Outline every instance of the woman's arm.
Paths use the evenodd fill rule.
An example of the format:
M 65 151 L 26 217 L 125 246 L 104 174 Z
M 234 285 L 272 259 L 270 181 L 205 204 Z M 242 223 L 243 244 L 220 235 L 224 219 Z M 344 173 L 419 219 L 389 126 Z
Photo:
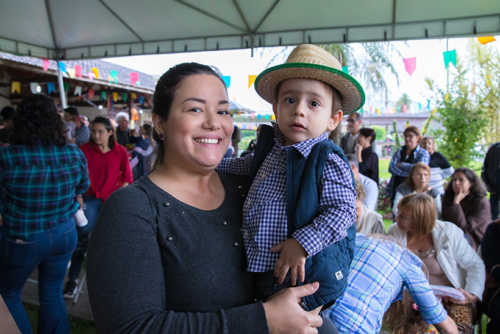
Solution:
M 394 175 L 401 176 L 405 177 L 408 176 L 408 173 L 404 173 L 404 171 L 399 168 L 401 152 L 402 148 L 401 148 L 394 153 L 391 159 L 389 167 L 389 172 Z

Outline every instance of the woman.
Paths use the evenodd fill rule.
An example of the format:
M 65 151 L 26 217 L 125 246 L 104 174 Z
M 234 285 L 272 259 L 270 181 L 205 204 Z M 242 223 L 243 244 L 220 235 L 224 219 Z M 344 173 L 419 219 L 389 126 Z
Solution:
M 490 204 L 486 195 L 486 191 L 482 182 L 476 174 L 471 170 L 467 168 L 458 168 L 453 174 L 450 182 L 447 187 L 442 200 L 442 219 L 454 223 L 464 231 L 466 238 L 476 250 L 481 241 L 488 225 L 492 221 L 491 216 Z
M 433 198 L 436 206 L 437 212 L 437 216 L 439 217 L 441 213 L 441 197 L 439 192 L 435 189 L 430 187 L 429 184 L 431 170 L 428 165 L 419 162 L 414 165 L 411 169 L 408 177 L 406 181 L 399 185 L 397 189 L 393 204 L 393 216 L 396 217 L 398 209 L 398 203 L 403 197 L 412 193 L 425 193 Z
M 84 213 L 88 220 L 88 225 L 78 228 L 78 245 L 71 259 L 71 264 L 68 274 L 68 280 L 64 289 L 64 296 L 72 299 L 77 291 L 78 279 L 88 246 L 89 236 L 95 225 L 101 205 L 115 191 L 120 188 L 132 183 L 133 179 L 126 148 L 116 142 L 113 125 L 109 119 L 104 117 L 96 117 L 91 124 L 91 137 L 89 143 L 82 145 L 81 148 L 88 161 L 88 171 L 90 179 L 90 187 L 84 196 Z
M 443 183 L 445 179 L 452 175 L 454 170 L 448 161 L 441 153 L 436 151 L 436 147 L 434 139 L 431 137 L 423 137 L 421 141 L 421 145 L 425 150 L 429 152 L 430 157 L 429 166 L 431 169 L 431 174 L 429 184 L 430 187 L 437 190 L 440 194 L 444 193 Z
M 39 294 L 40 304 L 38 326 L 38 333 L 69 333 L 69 322 L 62 294 L 62 287 L 67 266 L 77 242 L 77 234 L 75 226 L 74 215 L 82 204 L 81 195 L 87 190 L 89 183 L 86 159 L 76 145 L 65 145 L 64 125 L 52 100 L 48 97 L 41 95 L 32 95 L 21 102 L 14 120 L 10 146 L 0 148 L 0 238 L 0 293 L 22 334 L 32 333 L 30 322 L 21 300 L 21 292 L 24 284 L 34 269 L 38 267 Z
M 104 205 L 89 248 L 88 277 L 89 296 L 98 331 L 118 333 L 291 333 L 305 332 L 314 333 L 323 320 L 315 312 L 305 312 L 298 303 L 300 296 L 312 294 L 317 288 L 317 283 L 289 289 L 263 303 L 253 300 L 253 281 L 245 269 L 245 257 L 240 232 L 242 204 L 242 184 L 235 178 L 217 174 L 215 169 L 226 152 L 233 130 L 226 87 L 214 70 L 207 66 L 194 63 L 185 63 L 173 67 L 160 78 L 155 91 L 153 108 L 154 136 L 158 143 L 158 160 L 152 173 L 126 188 L 115 193 Z
M 137 179 L 144 175 L 148 175 L 151 170 L 153 153 L 154 151 L 152 135 L 153 129 L 150 124 L 143 124 L 140 128 L 140 135 L 137 140 L 136 146 L 133 150 L 134 154 L 139 160 L 134 170 L 134 179 Z
M 359 167 L 359 172 L 375 181 L 378 186 L 379 180 L 378 156 L 372 149 L 372 145 L 376 138 L 376 134 L 374 130 L 370 128 L 361 128 L 357 139 L 356 152 L 356 156 L 358 161 Z
M 436 211 L 433 199 L 426 194 L 418 193 L 406 196 L 401 199 L 396 220 L 397 224 L 393 225 L 389 230 L 389 234 L 393 236 L 418 256 L 419 256 L 429 271 L 429 282 L 434 285 L 442 285 L 458 289 L 464 296 L 464 300 L 449 299 L 445 305 L 451 317 L 456 321 L 459 328 L 468 328 L 462 332 L 470 333 L 473 323 L 473 311 L 475 303 L 482 298 L 485 280 L 485 270 L 483 262 L 466 240 L 462 231 L 454 224 L 436 219 Z M 467 315 L 462 319 L 458 319 L 457 314 Z
M 405 145 L 394 154 L 390 162 L 389 171 L 392 175 L 390 185 L 391 200 L 393 200 L 398 186 L 408 177 L 410 170 L 417 162 L 429 163 L 429 153 L 418 145 L 421 138 L 418 128 L 414 126 L 409 126 L 403 131 Z
M 500 219 L 489 225 L 487 229 L 481 244 L 481 255 L 485 263 L 487 274 L 486 284 L 483 303 L 483 309 L 490 319 L 487 326 L 487 334 L 500 333 Z
M 385 232 L 383 221 L 383 217 L 378 213 L 370 209 L 365 206 L 364 202 L 366 195 L 365 190 L 362 184 L 358 180 L 356 183 L 356 233 L 362 233 L 366 235 L 375 233 L 384 234 Z

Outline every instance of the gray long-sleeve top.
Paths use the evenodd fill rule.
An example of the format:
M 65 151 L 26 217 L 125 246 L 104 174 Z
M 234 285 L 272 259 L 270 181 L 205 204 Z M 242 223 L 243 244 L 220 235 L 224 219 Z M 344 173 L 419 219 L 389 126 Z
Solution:
M 200 210 L 179 201 L 152 183 L 149 178 L 144 177 L 135 184 L 115 192 L 104 205 L 90 243 L 88 255 L 88 284 L 91 306 L 99 333 L 255 333 L 267 333 L 268 329 L 262 303 L 253 303 L 253 282 L 246 270 L 246 263 L 240 231 L 242 195 L 236 191 L 238 184 L 226 176 L 221 176 L 226 192 L 225 202 L 218 208 L 210 211 Z M 158 229 L 154 221 L 158 215 Z

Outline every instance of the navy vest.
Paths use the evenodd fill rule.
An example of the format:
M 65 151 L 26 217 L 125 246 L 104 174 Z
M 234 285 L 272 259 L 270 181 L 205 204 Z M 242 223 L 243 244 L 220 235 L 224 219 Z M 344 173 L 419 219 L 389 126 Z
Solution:
M 296 149 L 287 150 L 286 162 L 287 170 L 286 174 L 288 232 L 290 237 L 295 230 L 311 223 L 314 218 L 318 215 L 319 211 L 320 194 L 319 189 L 323 169 L 330 153 L 335 153 L 348 163 L 342 150 L 329 139 L 316 144 L 312 149 L 308 157 L 304 158 Z M 317 281 L 321 284 L 316 294 L 302 298 L 309 310 L 322 305 L 326 307 L 332 305 L 343 292 L 347 284 L 347 278 L 354 252 L 356 228 L 354 223 L 347 231 L 347 237 L 331 245 L 315 255 L 307 258 L 305 267 L 306 271 L 306 283 Z M 262 126 L 257 142 L 254 159 L 252 163 L 250 173 L 253 180 L 259 168 L 274 145 L 274 129 L 269 126 Z

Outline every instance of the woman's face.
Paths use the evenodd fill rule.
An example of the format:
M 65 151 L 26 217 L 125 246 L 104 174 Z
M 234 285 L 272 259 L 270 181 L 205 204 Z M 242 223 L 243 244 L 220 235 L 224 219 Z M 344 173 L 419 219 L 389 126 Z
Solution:
M 371 145 L 370 141 L 370 137 L 366 137 L 360 134 L 357 140 L 360 145 L 364 148 L 366 148 L 370 146 Z
M 460 172 L 456 172 L 452 177 L 452 188 L 455 194 L 461 191 L 467 194 L 470 190 L 471 184 L 467 177 L 466 177 L 464 173 Z
M 418 168 L 413 172 L 412 177 L 412 181 L 415 187 L 416 188 L 412 190 L 423 191 L 427 188 L 429 184 L 430 174 L 426 169 L 422 168 Z
M 176 90 L 169 115 L 166 121 L 155 118 L 157 124 L 165 138 L 165 162 L 169 165 L 176 164 L 184 168 L 211 170 L 215 169 L 226 152 L 233 132 L 233 122 L 229 112 L 229 99 L 224 85 L 216 76 L 207 74 L 195 74 L 187 77 L 181 81 Z
M 94 142 L 98 145 L 107 147 L 109 142 L 109 138 L 112 134 L 112 130 L 108 131 L 104 125 L 100 123 L 96 123 L 92 125 L 91 131 L 91 135 Z
M 415 149 L 418 144 L 419 138 L 416 134 L 410 131 L 409 131 L 404 135 L 405 145 L 411 150 Z
M 427 139 L 422 142 L 422 147 L 426 150 L 431 154 L 435 153 L 434 152 L 434 143 L 431 139 Z
M 411 217 L 409 208 L 402 207 L 398 207 L 398 212 L 396 218 L 396 222 L 399 228 L 403 231 L 408 232 L 412 230 L 413 223 L 410 218 Z

